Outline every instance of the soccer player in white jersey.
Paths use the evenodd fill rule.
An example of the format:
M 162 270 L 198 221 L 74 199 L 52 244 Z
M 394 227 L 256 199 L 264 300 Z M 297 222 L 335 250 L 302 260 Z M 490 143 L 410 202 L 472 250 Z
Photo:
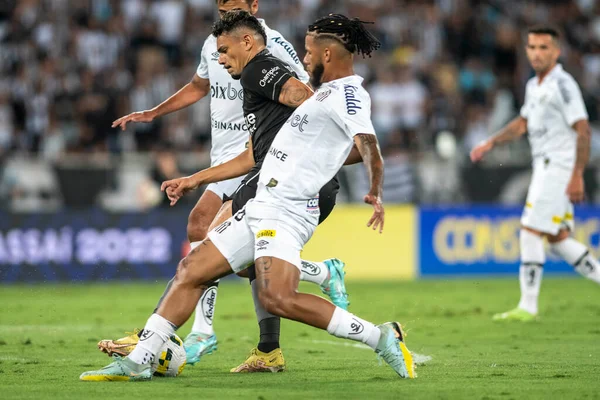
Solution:
M 150 362 L 165 342 L 191 315 L 198 299 L 211 281 L 247 268 L 248 263 L 255 261 L 260 302 L 270 313 L 326 330 L 332 335 L 365 343 L 390 365 L 398 375 L 404 378 L 415 378 L 414 365 L 399 324 L 394 322 L 375 325 L 350 313 L 320 297 L 297 292 L 300 270 L 300 252 L 316 228 L 320 212 L 315 199 L 321 187 L 338 172 L 355 143 L 369 173 L 370 189 L 364 200 L 373 206 L 374 212 L 367 225 L 382 232 L 385 212 L 382 203 L 383 161 L 370 117 L 370 97 L 362 85 L 362 78 L 353 73 L 353 52 L 369 56 L 380 44 L 365 28 L 361 21 L 335 14 L 318 20 L 309 27 L 306 39 L 306 55 L 304 60 L 316 93 L 300 105 L 275 137 L 261 170 L 257 194 L 246 206 L 218 227 L 210 231 L 206 240 L 183 259 L 178 267 L 174 283 L 158 310 L 149 318 L 140 342 L 127 357 L 119 358 L 101 370 L 84 372 L 79 379 L 91 381 L 126 380 L 148 380 L 152 378 Z M 246 13 L 238 26 L 232 25 L 217 38 L 224 63 L 232 75 L 240 75 L 250 60 L 266 48 L 262 36 L 244 24 L 244 18 L 251 17 Z M 170 198 L 176 200 L 187 189 L 181 185 L 162 184 Z M 228 48 L 243 46 L 247 55 L 236 59 L 228 58 Z
M 242 110 L 243 90 L 238 80 L 234 80 L 219 63 L 215 36 L 211 35 L 206 39 L 201 52 L 201 61 L 192 80 L 171 97 L 153 109 L 132 113 L 113 122 L 113 127 L 119 127 L 124 130 L 128 122 L 150 122 L 159 117 L 182 109 L 200 100 L 205 96 L 210 95 L 211 129 L 211 166 L 219 165 L 233 159 L 246 149 L 249 134 Z M 230 197 L 242 182 L 244 176 L 208 185 L 206 189 L 189 215 L 187 233 L 192 249 L 199 245 L 206 236 L 207 232 L 223 203 L 224 198 Z M 213 320 L 217 295 L 218 280 L 204 294 L 197 305 L 192 331 L 184 341 L 187 357 L 187 363 L 192 365 L 198 362 L 204 354 L 210 354 L 217 349 L 217 340 L 213 328 Z M 341 294 L 330 290 L 334 283 L 339 288 L 339 281 L 330 278 L 339 278 L 343 281 L 342 262 L 336 259 L 332 259 L 322 262 L 304 261 L 301 279 L 318 284 L 322 289 L 332 294 Z M 307 83 L 309 78 L 292 45 L 284 39 L 280 33 L 267 27 L 263 20 L 259 20 L 267 35 L 267 47 L 273 55 L 290 65 L 301 81 Z M 133 349 L 138 340 L 138 333 L 116 340 L 103 340 L 98 343 L 99 348 L 110 355 L 114 353 L 124 355 Z M 216 0 L 220 16 L 231 10 L 237 9 L 246 11 L 254 15 L 258 12 L 259 0 Z M 279 336 L 279 323 L 270 327 L 268 320 L 258 326 L 262 336 L 269 335 Z M 339 298 L 345 298 L 345 291 Z M 170 287 L 171 281 L 165 291 Z
M 543 237 L 546 237 L 552 250 L 575 268 L 577 272 L 596 283 L 600 283 L 600 264 L 583 244 L 570 237 L 574 227 L 573 212 L 573 203 L 581 202 L 584 197 L 584 186 L 583 173 L 589 157 L 590 133 L 587 114 L 580 90 L 576 81 L 557 61 L 560 54 L 559 33 L 553 28 L 541 26 L 529 29 L 526 50 L 529 61 L 536 74 L 526 85 L 525 101 L 518 116 L 490 139 L 475 147 L 471 153 L 471 160 L 476 162 L 497 145 L 514 140 L 528 132 L 533 158 L 533 175 L 521 221 L 520 241 L 521 263 L 519 275 L 521 298 L 517 308 L 507 312 L 494 315 L 494 320 L 510 320 L 529 321 L 535 319 L 538 314 L 538 302 L 545 256 Z

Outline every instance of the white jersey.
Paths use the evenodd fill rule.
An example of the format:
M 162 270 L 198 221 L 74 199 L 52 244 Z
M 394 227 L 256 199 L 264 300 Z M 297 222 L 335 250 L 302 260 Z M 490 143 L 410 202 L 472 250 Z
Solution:
M 239 80 L 234 80 L 218 61 L 219 55 L 216 44 L 216 38 L 211 34 L 204 43 L 201 54 L 201 60 L 196 73 L 199 77 L 210 81 L 211 136 L 212 140 L 211 155 L 211 165 L 218 165 L 235 157 L 245 150 L 249 135 L 243 112 L 243 90 Z M 309 78 L 299 58 L 292 45 L 284 39 L 280 33 L 267 27 L 263 20 L 259 20 L 267 33 L 267 47 L 273 55 L 290 65 L 297 74 L 300 80 L 306 83 Z
M 358 134 L 376 134 L 371 119 L 371 102 L 369 94 L 362 86 L 363 78 L 353 75 L 323 84 L 310 98 L 303 103 L 285 123 L 275 138 L 263 163 L 259 180 L 256 201 L 274 204 L 287 203 L 289 211 L 313 222 L 317 220 L 319 213 L 317 196 L 320 190 L 341 168 L 352 148 L 354 136 Z
M 577 135 L 572 126 L 576 121 L 589 119 L 578 84 L 572 76 L 563 69 L 561 64 L 557 64 L 538 85 L 538 77 L 531 78 L 526 85 L 525 101 L 519 114 L 527 120 L 527 127 L 533 158 L 546 157 L 553 164 L 571 169 L 575 166 L 576 150 L 576 141 Z

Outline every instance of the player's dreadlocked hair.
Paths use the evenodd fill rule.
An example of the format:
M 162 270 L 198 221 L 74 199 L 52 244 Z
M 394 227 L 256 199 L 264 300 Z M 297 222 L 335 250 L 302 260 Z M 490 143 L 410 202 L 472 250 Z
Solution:
M 212 34 L 216 37 L 226 33 L 229 33 L 239 28 L 244 27 L 254 31 L 262 37 L 266 45 L 267 41 L 266 33 L 263 27 L 256 17 L 245 11 L 241 10 L 233 10 L 227 12 L 221 19 L 214 23 L 212 30 Z
M 356 52 L 364 57 L 367 56 L 371 57 L 371 53 L 381 47 L 381 43 L 365 28 L 364 24 L 373 24 L 369 22 L 362 21 L 357 18 L 352 19 L 340 14 L 329 14 L 328 16 L 320 18 L 308 27 L 308 32 L 314 34 L 316 38 L 327 37 L 332 38 L 342 43 L 347 50 L 352 53 Z

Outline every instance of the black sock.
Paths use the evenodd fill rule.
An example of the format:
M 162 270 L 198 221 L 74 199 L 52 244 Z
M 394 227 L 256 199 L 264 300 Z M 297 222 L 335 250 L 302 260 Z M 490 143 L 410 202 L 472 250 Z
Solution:
M 153 313 L 156 313 L 161 304 L 166 296 L 172 285 L 174 281 L 175 277 L 173 277 L 168 283 L 156 306 L 154 310 L 153 309 Z
M 260 341 L 257 347 L 260 351 L 264 353 L 268 353 L 280 347 L 279 341 L 280 333 L 280 317 L 273 317 L 271 318 L 266 318 L 259 322 L 260 336 Z
M 279 341 L 280 333 L 280 317 L 270 317 L 259 321 L 260 339 L 257 347 L 260 352 L 268 353 L 280 347 Z M 256 278 L 256 274 L 255 265 L 253 264 L 248 269 L 249 281 L 251 285 Z

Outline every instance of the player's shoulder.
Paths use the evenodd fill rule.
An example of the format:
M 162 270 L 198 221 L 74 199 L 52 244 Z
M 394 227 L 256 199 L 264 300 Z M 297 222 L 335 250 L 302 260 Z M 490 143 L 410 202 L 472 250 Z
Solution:
M 203 44 L 202 51 L 215 51 L 216 53 L 217 48 L 216 43 L 217 45 L 217 40 L 215 36 L 211 34 L 205 39 L 205 40 Z
M 361 110 L 370 110 L 371 104 L 371 100 L 369 94 L 362 84 L 363 78 L 355 74 L 354 76 L 348 77 L 330 82 L 323 89 L 323 93 L 330 91 L 329 95 L 327 97 L 331 96 L 331 100 L 329 103 L 334 107 L 350 115 L 355 115 Z M 325 97 L 325 94 L 320 95 Z M 316 94 L 318 98 L 319 93 Z
M 275 57 L 279 57 L 287 55 L 292 60 L 297 64 L 301 64 L 300 58 L 299 58 L 297 53 L 293 46 L 281 33 L 276 30 L 270 28 L 265 24 L 263 23 L 267 37 L 267 48 Z
M 557 73 L 553 76 L 556 82 L 559 87 L 570 87 L 577 86 L 578 88 L 578 84 L 575 78 L 567 71 L 561 68 L 561 69 L 555 72 Z

